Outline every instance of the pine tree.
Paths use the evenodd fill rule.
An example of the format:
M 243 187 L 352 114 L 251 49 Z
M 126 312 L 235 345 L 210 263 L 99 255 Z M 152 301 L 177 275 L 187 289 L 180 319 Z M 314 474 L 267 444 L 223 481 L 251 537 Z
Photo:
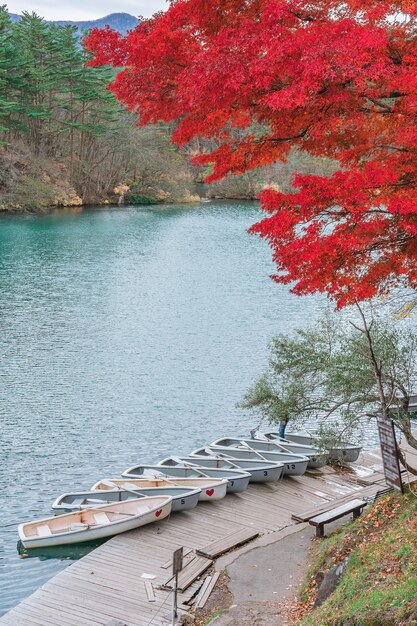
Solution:
M 10 138 L 11 131 L 18 128 L 17 117 L 20 112 L 20 107 L 18 101 L 17 94 L 23 85 L 20 58 L 14 42 L 12 26 L 7 9 L 6 5 L 0 6 L 0 144 L 6 144 Z
M 22 70 L 22 84 L 19 91 L 20 113 L 23 128 L 27 133 L 35 153 L 43 152 L 48 145 L 48 135 L 52 133 L 51 123 L 56 93 L 56 85 L 59 80 L 60 69 L 57 63 L 58 46 L 54 35 L 56 27 L 46 24 L 37 14 L 24 12 L 20 21 L 13 25 L 13 35 Z

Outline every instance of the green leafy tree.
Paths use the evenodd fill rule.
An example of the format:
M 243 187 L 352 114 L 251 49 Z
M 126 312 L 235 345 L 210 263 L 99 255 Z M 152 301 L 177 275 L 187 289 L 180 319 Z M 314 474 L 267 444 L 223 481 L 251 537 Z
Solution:
M 412 431 L 412 425 L 408 411 L 410 399 L 417 382 L 417 333 L 409 326 L 371 312 L 368 319 L 358 306 L 358 314 L 349 319 L 330 313 L 324 316 L 314 327 L 296 330 L 292 337 L 282 333 L 274 337 L 270 345 L 270 357 L 268 369 L 247 393 L 240 404 L 241 408 L 252 409 L 272 423 L 278 423 L 280 419 L 285 418 L 299 425 L 317 423 L 322 436 L 326 440 L 353 435 L 366 420 L 375 420 L 378 415 L 391 419 L 410 445 L 417 450 L 417 440 Z M 409 466 L 402 454 L 401 461 L 412 473 L 417 473 L 416 469 Z

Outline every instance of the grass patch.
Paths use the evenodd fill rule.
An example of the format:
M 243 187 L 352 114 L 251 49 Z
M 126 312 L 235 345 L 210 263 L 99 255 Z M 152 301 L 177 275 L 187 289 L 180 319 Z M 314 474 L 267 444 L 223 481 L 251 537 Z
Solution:
M 302 590 L 300 613 L 305 616 L 297 623 L 301 626 L 417 626 L 417 500 L 414 494 L 401 495 L 397 494 L 380 499 L 360 518 L 317 545 L 308 577 Z M 336 590 L 319 608 L 312 609 L 317 590 L 316 573 L 326 571 L 349 557 L 347 569 Z
M 212 615 L 204 622 L 204 626 L 209 626 L 209 625 L 215 618 L 220 616 L 223 614 L 224 610 L 218 610 Z

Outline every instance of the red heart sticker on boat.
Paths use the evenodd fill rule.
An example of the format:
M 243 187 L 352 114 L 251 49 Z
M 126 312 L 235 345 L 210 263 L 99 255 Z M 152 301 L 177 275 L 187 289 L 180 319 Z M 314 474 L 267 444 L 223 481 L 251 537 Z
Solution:
M 161 515 L 162 511 L 162 509 L 159 510 L 155 512 L 156 517 L 159 517 Z
M 214 489 L 208 489 L 210 490 L 206 490 L 206 493 L 208 496 L 212 496 L 214 493 Z

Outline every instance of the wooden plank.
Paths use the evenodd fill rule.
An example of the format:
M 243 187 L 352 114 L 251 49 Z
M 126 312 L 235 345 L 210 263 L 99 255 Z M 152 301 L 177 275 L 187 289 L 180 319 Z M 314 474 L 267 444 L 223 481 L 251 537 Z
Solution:
M 188 566 L 183 570 L 179 576 L 178 585 L 178 589 L 183 592 L 186 589 L 203 573 L 209 568 L 213 561 L 204 557 L 199 556 Z
M 119 619 L 123 618 L 127 621 L 133 620 L 139 615 L 145 617 L 148 613 L 151 617 L 154 613 L 154 608 L 149 605 L 143 592 L 142 601 L 136 598 L 133 602 L 131 598 L 122 597 L 115 595 L 113 590 L 107 590 L 102 589 L 100 593 L 95 589 L 88 589 L 84 593 L 79 590 L 83 587 L 75 584 L 73 587 L 62 589 L 55 589 L 53 593 L 49 593 L 47 597 L 43 599 L 42 605 L 45 606 L 55 607 L 58 612 L 62 606 L 62 610 L 74 612 L 74 606 L 70 596 L 77 598 L 77 616 L 84 616 L 91 625 L 97 619 L 98 623 L 102 624 L 100 616 L 101 614 L 107 618 L 107 621 L 116 617 Z
M 20 626 L 32 626 L 33 623 L 25 619 L 20 615 L 17 621 L 16 616 L 12 609 L 6 614 L 0 617 L 0 620 L 3 626 L 16 626 L 17 623 Z
M 148 580 L 144 580 L 144 585 L 147 596 L 149 602 L 154 602 L 157 600 L 156 599 L 152 583 Z
M 23 620 L 25 620 L 32 624 L 40 626 L 58 626 L 69 623 L 62 620 L 59 610 L 56 611 L 55 615 L 51 617 L 44 608 L 30 603 L 30 605 L 24 605 L 21 603 L 18 608 L 13 611 L 13 615 L 16 617 L 15 626 L 20 626 Z M 75 623 L 84 626 L 99 624 L 99 622 L 85 620 L 81 617 Z M 72 623 L 74 626 L 74 617 Z
M 364 486 L 372 485 L 373 484 L 380 481 L 384 481 L 385 479 L 385 475 L 381 472 L 375 472 L 375 473 L 369 476 L 362 477 L 358 477 L 357 481 L 359 485 Z
M 93 611 L 96 618 L 98 612 L 97 608 L 101 611 L 106 612 L 109 618 L 113 617 L 116 611 L 126 619 L 131 620 L 139 615 L 143 618 L 154 615 L 154 607 L 149 606 L 144 594 L 139 598 L 132 599 L 123 595 L 119 592 L 116 595 L 114 590 L 109 588 L 91 589 L 90 588 L 86 591 L 80 580 L 77 584 L 74 580 L 74 585 L 69 588 L 56 588 L 50 595 L 46 602 L 48 604 L 52 604 L 64 607 L 68 604 L 68 608 L 74 610 L 73 604 L 71 601 L 71 595 L 77 598 L 77 616 L 81 615 L 85 612 L 87 615 Z M 90 614 L 88 623 L 92 624 L 93 621 Z M 165 600 L 167 594 L 163 594 Z
M 244 528 L 238 530 L 212 542 L 199 549 L 195 550 L 198 555 L 213 559 L 233 548 L 244 544 L 258 536 L 259 536 L 259 532 L 252 529 Z
M 195 603 L 195 608 L 199 608 L 199 604 L 212 579 L 212 575 L 208 575 L 204 580 L 203 584 L 197 596 Z
M 212 563 L 212 560 L 201 556 L 196 556 L 182 571 L 178 577 L 178 590 L 183 591 L 186 589 L 203 573 L 208 569 Z M 174 582 L 174 578 L 172 575 L 166 582 L 161 585 L 162 589 L 172 588 Z
M 19 609 L 19 611 L 14 611 L 14 616 L 16 617 L 16 621 L 13 624 L 13 626 L 24 624 L 29 624 L 32 626 L 50 626 L 51 622 L 50 622 L 45 619 L 43 614 L 37 614 L 36 612 L 32 612 L 28 613 Z M 60 622 L 56 621 L 55 626 Z
M 54 599 L 51 603 L 48 594 L 44 594 L 43 589 L 37 591 L 29 598 L 20 603 L 14 610 L 18 614 L 22 613 L 31 615 L 40 611 L 45 626 L 52 624 L 56 626 L 58 620 L 59 626 L 74 625 L 74 606 L 68 598 L 60 599 Z M 82 599 L 77 596 L 77 612 L 78 622 L 80 625 L 87 624 L 93 625 L 102 623 L 96 615 L 87 617 L 83 615 L 83 604 Z M 107 620 L 115 615 L 111 613 L 107 616 Z M 15 625 L 20 623 L 17 619 Z
M 199 591 L 201 587 L 203 582 L 202 577 L 193 582 L 184 592 L 180 592 L 178 597 L 178 601 L 185 605 L 189 605 L 192 604 L 194 598 Z
M 126 593 L 122 585 L 112 587 L 111 583 L 103 581 L 96 581 L 94 585 L 86 584 L 82 578 L 75 578 L 70 586 L 58 587 L 52 590 L 51 595 L 54 599 L 59 598 L 61 602 L 72 602 L 68 599 L 71 595 L 83 600 L 83 606 L 88 607 L 93 602 L 97 603 L 101 608 L 107 607 L 111 610 L 117 607 L 124 611 L 126 618 L 129 611 L 133 615 L 147 612 L 152 613 L 153 609 L 149 605 L 142 587 L 136 585 L 136 592 L 130 590 Z M 160 600 L 165 600 L 167 594 L 163 594 Z
M 218 579 L 220 575 L 220 572 L 215 572 L 211 578 L 206 588 L 202 594 L 197 599 L 195 607 L 197 609 L 204 607 L 210 595 L 213 590 Z

